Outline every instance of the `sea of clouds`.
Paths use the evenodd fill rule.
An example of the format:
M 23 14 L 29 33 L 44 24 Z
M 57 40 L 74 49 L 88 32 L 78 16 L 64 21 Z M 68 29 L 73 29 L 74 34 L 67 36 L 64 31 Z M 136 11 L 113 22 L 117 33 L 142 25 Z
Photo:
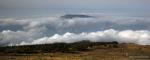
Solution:
M 83 40 L 88 40 L 96 42 L 107 42 L 116 41 L 120 43 L 133 43 L 143 45 L 150 45 L 150 22 L 148 17 L 139 17 L 121 16 L 108 16 L 94 15 L 94 17 L 84 18 L 80 17 L 69 19 L 63 19 L 59 16 L 62 16 L 62 15 L 58 16 L 42 17 L 38 18 L 1 18 L 0 21 L 0 44 L 1 46 L 5 46 L 10 45 L 8 46 L 15 45 L 24 45 L 41 44 L 50 43 L 61 42 L 70 43 Z

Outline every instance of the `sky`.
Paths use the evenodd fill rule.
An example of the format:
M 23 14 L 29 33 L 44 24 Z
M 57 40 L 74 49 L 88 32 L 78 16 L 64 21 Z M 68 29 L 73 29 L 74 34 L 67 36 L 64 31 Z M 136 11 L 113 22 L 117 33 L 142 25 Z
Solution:
M 140 8 L 144 7 L 147 8 L 149 7 L 149 3 L 150 1 L 148 0 L 0 0 L 0 7 L 3 8 L 91 8 L 95 9 L 104 8 Z
M 60 0 L 10 0 L 0 0 L 0 46 L 5 46 L 22 45 L 26 45 L 41 44 L 50 43 L 63 42 L 70 43 L 83 40 L 88 40 L 96 42 L 104 42 L 102 41 L 109 42 L 116 41 L 120 43 L 133 43 L 143 45 L 150 45 L 150 5 L 150 1 L 148 0 Z M 66 18 L 68 17 L 74 17 L 72 18 Z M 63 18 L 61 18 L 65 16 L 67 17 Z M 83 17 L 83 16 L 87 16 L 88 17 Z

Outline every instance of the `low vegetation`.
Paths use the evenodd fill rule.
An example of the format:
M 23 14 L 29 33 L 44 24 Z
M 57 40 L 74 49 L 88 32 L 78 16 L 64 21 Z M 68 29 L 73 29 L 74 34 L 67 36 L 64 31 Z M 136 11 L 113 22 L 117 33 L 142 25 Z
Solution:
M 92 42 L 85 40 L 81 41 L 72 43 L 59 43 L 47 44 L 35 45 L 31 45 L 17 46 L 13 46 L 1 47 L 0 49 L 0 53 L 3 54 L 26 54 L 41 53 L 52 53 L 57 52 L 70 53 L 74 53 L 80 51 L 85 51 L 94 49 L 98 46 L 101 46 L 101 48 L 117 48 L 117 45 L 118 43 L 114 41 L 115 42 Z
M 71 43 L 56 43 L 50 44 L 32 45 L 17 46 L 13 46 L 1 47 L 0 50 L 0 60 L 150 60 L 150 47 L 149 45 L 145 45 L 129 44 L 130 43 L 126 44 L 127 43 L 118 44 L 118 43 L 114 41 L 115 42 L 92 42 L 85 40 L 83 41 L 82 41 Z

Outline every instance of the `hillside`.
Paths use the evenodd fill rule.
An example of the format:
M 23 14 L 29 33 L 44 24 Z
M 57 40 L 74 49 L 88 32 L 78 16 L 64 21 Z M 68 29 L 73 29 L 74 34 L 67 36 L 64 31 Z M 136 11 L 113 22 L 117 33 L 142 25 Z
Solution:
M 29 54 L 44 53 L 52 53 L 56 52 L 69 53 L 74 53 L 80 51 L 86 51 L 95 49 L 98 45 L 99 46 L 102 48 L 114 48 L 116 47 L 117 49 L 117 44 L 119 43 L 115 42 L 92 42 L 84 40 L 82 41 L 71 43 L 60 43 L 46 44 L 32 45 L 27 45 L 15 46 L 11 46 L 1 47 L 0 49 L 0 53 L 1 53 L 0 55 L 6 54 L 11 54 L 9 55 L 14 54 Z
M 70 44 L 64 43 L 59 43 L 39 45 L 33 45 L 21 46 L 3 47 L 0 48 L 1 52 L 0 57 L 2 60 L 150 60 L 150 46 L 146 45 L 128 44 L 119 44 L 116 42 L 95 42 L 83 41 L 79 41 L 81 42 L 69 43 Z

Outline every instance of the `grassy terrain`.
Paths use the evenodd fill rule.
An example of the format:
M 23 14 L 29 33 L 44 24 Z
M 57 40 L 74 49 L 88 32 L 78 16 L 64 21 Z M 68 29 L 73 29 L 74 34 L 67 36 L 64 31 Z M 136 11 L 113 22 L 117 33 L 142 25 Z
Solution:
M 50 53 L 42 53 L 30 54 L 14 55 L 10 55 L 10 56 L 6 54 L 7 55 L 2 55 L 0 56 L 0 60 L 150 60 L 150 46 L 144 46 L 133 44 L 118 44 L 118 48 L 102 48 L 101 46 L 99 47 L 100 46 L 95 46 L 95 49 L 90 50 L 86 51 L 79 51 L 75 53 L 64 53 L 60 52 Z

